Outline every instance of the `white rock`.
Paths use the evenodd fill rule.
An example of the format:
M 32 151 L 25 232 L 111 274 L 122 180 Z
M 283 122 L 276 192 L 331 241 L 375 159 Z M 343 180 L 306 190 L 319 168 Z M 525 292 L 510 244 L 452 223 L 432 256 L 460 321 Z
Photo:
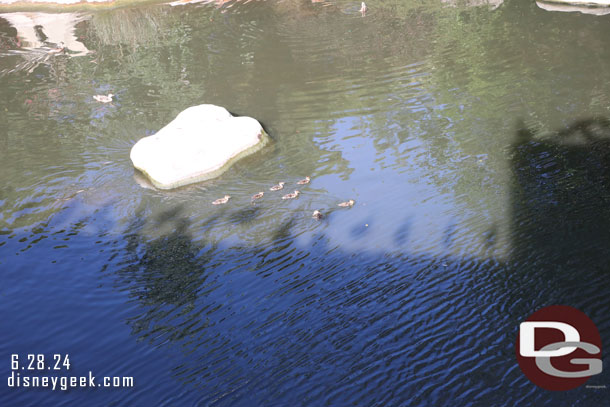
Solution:
M 154 185 L 161 189 L 170 189 L 213 178 L 219 175 L 227 169 L 236 161 L 257 151 L 265 145 L 268 139 L 259 121 L 249 117 L 234 117 L 224 108 L 213 105 L 199 105 L 184 110 L 171 122 L 154 135 L 142 138 L 131 149 L 130 157 L 135 167 L 147 176 Z

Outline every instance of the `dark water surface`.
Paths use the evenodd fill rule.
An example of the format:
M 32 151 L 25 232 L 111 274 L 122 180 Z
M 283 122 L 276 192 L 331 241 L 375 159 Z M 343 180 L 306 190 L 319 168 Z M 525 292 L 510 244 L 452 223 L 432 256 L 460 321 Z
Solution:
M 31 44 L 0 14 L 0 406 L 205 406 L 210 405 L 607 406 L 610 388 L 609 360 L 604 353 L 605 371 L 587 382 L 607 389 L 578 388 L 564 394 L 537 389 L 521 372 L 514 357 L 518 324 L 538 308 L 556 303 L 578 307 L 596 323 L 605 346 L 610 345 L 610 55 L 610 17 L 546 11 L 527 1 L 508 1 L 480 7 L 431 1 L 371 1 L 366 18 L 357 13 L 358 2 L 311 3 L 293 0 L 177 6 L 157 5 L 76 16 L 69 54 L 49 54 L 51 29 L 38 28 L 39 44 Z M 261 120 L 274 141 L 265 150 L 239 162 L 218 179 L 168 192 L 151 189 L 135 175 L 128 154 L 136 140 L 157 131 L 187 106 L 210 102 Z M 73 389 L 68 392 L 7 387 L 11 355 L 68 353 L 73 366 L 59 375 L 134 376 L 134 389 Z M 250 206 L 250 196 L 282 180 L 292 184 L 308 174 L 313 178 L 298 200 L 286 202 L 268 191 L 261 202 Z M 98 104 L 91 95 L 111 92 L 117 95 L 113 104 Z M 226 194 L 233 197 L 228 205 L 216 207 L 209 202 Z M 341 211 L 335 204 L 353 197 L 355 207 Z M 310 218 L 315 208 L 329 215 L 322 222 Z

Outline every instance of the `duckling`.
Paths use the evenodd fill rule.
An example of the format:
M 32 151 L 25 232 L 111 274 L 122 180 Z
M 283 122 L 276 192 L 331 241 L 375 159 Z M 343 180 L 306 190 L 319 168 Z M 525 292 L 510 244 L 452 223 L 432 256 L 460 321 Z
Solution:
M 213 205 L 218 205 L 227 203 L 231 197 L 228 195 L 226 195 L 222 198 L 220 198 L 212 202 Z
M 290 193 L 283 196 L 282 199 L 284 200 L 297 198 L 299 196 L 300 192 L 301 191 L 295 190 L 294 193 Z
M 362 2 L 361 5 L 360 11 L 362 15 L 365 15 L 368 9 L 368 8 L 365 3 L 366 2 Z
M 352 199 L 348 200 L 350 201 L 339 203 L 338 206 L 341 207 L 353 207 L 355 203 L 356 202 Z
M 319 210 L 315 210 L 312 215 L 312 218 L 317 219 L 319 220 L 323 218 L 324 216 Z
M 263 197 L 264 196 L 264 192 L 260 192 L 256 194 L 254 194 L 251 198 L 251 200 L 254 201 L 259 199 Z
M 99 102 L 104 103 L 109 103 L 113 101 L 113 94 L 110 94 L 106 95 L 96 95 L 92 98 Z
M 271 191 L 277 191 L 283 189 L 285 182 L 280 182 L 276 185 L 271 187 L 270 190 Z
M 303 179 L 297 182 L 298 185 L 304 185 L 309 183 L 311 179 L 309 176 L 306 176 L 305 179 Z

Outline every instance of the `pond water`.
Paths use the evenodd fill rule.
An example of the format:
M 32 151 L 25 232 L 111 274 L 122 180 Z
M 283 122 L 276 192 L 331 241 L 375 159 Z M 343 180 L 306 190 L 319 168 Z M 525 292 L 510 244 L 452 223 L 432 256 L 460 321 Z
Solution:
M 359 405 L 476 406 L 509 405 L 604 405 L 608 391 L 583 387 L 564 393 L 544 391 L 530 383 L 516 364 L 515 343 L 519 323 L 540 307 L 561 303 L 581 309 L 596 323 L 603 340 L 610 341 L 610 265 L 610 17 L 546 11 L 529 1 L 508 1 L 479 6 L 461 2 L 371 0 L 366 17 L 358 13 L 358 2 L 266 1 L 157 5 L 58 17 L 63 23 L 39 23 L 44 16 L 29 17 L 30 35 L 15 25 L 15 15 L 0 15 L 0 333 L 0 406 L 85 405 Z M 132 168 L 128 151 L 139 138 L 155 133 L 186 107 L 209 102 L 260 120 L 273 140 L 264 150 L 237 163 L 219 178 L 173 191 L 152 190 Z M 69 354 L 72 367 L 59 375 L 134 376 L 135 388 L 58 390 L 7 388 L 11 354 Z M 308 175 L 313 179 L 297 200 L 285 202 L 267 188 L 282 180 L 292 192 L 296 181 Z M 99 104 L 92 95 L 115 93 L 113 104 Z M 610 377 L 606 370 L 587 384 L 607 385 Z M 233 196 L 228 205 L 214 206 L 210 202 L 227 194 Z M 264 198 L 252 206 L 250 195 L 267 190 Z M 62 38 L 67 52 L 55 52 L 55 38 Z M 321 222 L 310 217 L 315 208 L 328 215 Z M 352 198 L 357 204 L 345 210 L 335 205 Z

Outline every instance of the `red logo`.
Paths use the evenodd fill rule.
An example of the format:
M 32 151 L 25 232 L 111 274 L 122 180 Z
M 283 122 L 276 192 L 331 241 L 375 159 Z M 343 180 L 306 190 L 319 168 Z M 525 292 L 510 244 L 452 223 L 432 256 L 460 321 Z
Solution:
M 535 384 L 547 390 L 562 391 L 573 389 L 585 383 L 591 376 L 601 373 L 602 369 L 601 352 L 601 339 L 596 326 L 584 313 L 572 307 L 555 305 L 543 308 L 532 314 L 525 322 L 521 323 L 516 343 L 516 352 L 519 365 L 524 374 Z

